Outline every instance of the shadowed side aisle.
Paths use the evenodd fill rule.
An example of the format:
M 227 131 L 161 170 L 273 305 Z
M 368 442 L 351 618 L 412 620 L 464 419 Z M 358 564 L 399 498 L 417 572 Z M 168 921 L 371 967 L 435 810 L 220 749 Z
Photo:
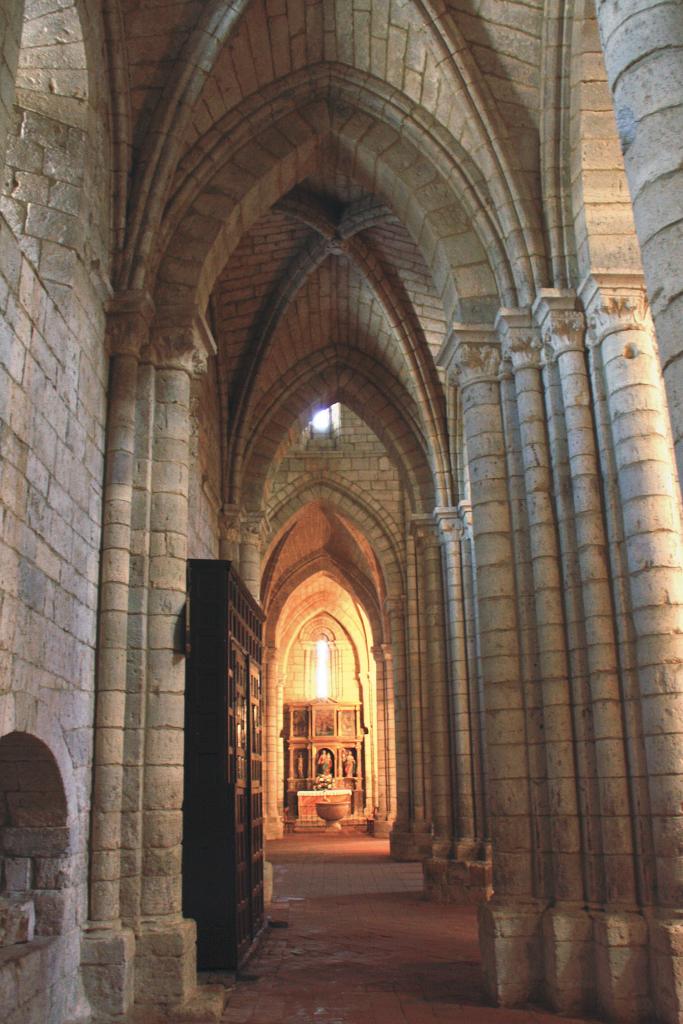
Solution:
M 560 1018 L 534 1009 L 512 1010 L 483 1006 L 475 908 L 439 905 L 423 901 L 421 864 L 392 862 L 388 856 L 388 842 L 356 834 L 340 833 L 315 837 L 295 835 L 268 844 L 267 857 L 274 865 L 274 895 L 270 910 L 271 919 L 288 927 L 272 927 L 258 956 L 247 965 L 245 980 L 238 982 L 223 1017 L 224 1024 L 423 1024 L 437 1021 L 459 1024 L 549 1024 Z

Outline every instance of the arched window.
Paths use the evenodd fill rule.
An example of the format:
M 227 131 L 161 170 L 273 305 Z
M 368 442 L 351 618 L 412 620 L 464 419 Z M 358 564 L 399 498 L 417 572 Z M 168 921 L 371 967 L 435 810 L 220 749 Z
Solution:
M 319 699 L 327 699 L 330 695 L 330 654 L 329 641 L 325 638 L 321 638 L 316 643 L 316 670 L 315 674 L 316 682 L 316 697 Z

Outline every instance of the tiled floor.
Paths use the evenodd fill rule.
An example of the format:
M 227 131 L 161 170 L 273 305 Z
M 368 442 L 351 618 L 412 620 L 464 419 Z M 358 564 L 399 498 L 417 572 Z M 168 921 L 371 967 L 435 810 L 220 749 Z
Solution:
M 397 864 L 388 859 L 388 843 L 358 834 L 293 836 L 268 844 L 267 857 L 274 865 L 274 898 L 270 910 L 271 919 L 288 927 L 271 927 L 259 954 L 250 961 L 229 1002 L 223 1020 L 227 1024 L 467 1024 L 559 1024 L 560 1018 L 534 1009 L 506 1010 L 483 1006 L 475 909 L 431 904 L 421 900 L 421 869 L 419 864 Z

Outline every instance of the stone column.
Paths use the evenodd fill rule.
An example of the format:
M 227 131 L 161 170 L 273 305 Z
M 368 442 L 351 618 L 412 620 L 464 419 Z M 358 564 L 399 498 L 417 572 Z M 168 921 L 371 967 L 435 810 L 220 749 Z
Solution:
M 426 700 L 423 690 L 426 685 L 426 642 L 425 634 L 421 627 L 421 598 L 415 537 L 411 534 L 406 538 L 407 560 L 405 602 L 401 602 L 401 614 L 392 614 L 392 641 L 397 634 L 401 636 L 400 644 L 395 647 L 397 658 L 397 679 L 404 689 L 397 696 L 397 707 L 405 716 L 401 723 L 405 738 L 405 746 L 397 741 L 397 767 L 405 771 L 406 788 L 403 801 L 400 787 L 397 819 L 391 834 L 391 855 L 400 860 L 420 860 L 431 853 L 432 846 L 431 827 L 431 796 L 427 774 L 429 767 L 429 745 L 425 730 L 428 726 L 424 712 Z
M 441 548 L 445 610 L 447 662 L 447 688 L 446 701 L 449 720 L 448 738 L 451 751 L 450 763 L 451 773 L 453 844 L 452 857 L 437 856 L 424 862 L 425 890 L 429 898 L 445 902 L 477 903 L 490 896 L 491 863 L 482 859 L 482 836 L 477 837 L 474 820 L 474 798 L 475 776 L 474 752 L 476 741 L 472 734 L 480 728 L 475 707 L 471 703 L 468 665 L 461 555 L 463 525 L 458 508 L 436 508 L 434 514 L 438 528 Z
M 655 867 L 652 891 L 639 894 L 647 907 L 654 1016 L 668 1024 L 680 1021 L 683 1011 L 683 924 L 679 915 L 683 899 L 683 855 L 680 838 L 683 797 L 683 672 L 683 641 L 680 630 L 683 617 L 683 552 L 678 481 L 673 460 L 659 360 L 644 289 L 629 281 L 625 285 L 611 275 L 595 275 L 581 290 L 589 318 L 591 343 L 599 352 L 609 413 L 623 520 L 632 614 L 635 623 L 640 715 L 648 778 Z M 646 1009 L 646 975 L 638 987 L 629 978 L 631 1000 Z
M 470 733 L 472 748 L 473 807 L 474 833 L 478 841 L 478 858 L 491 864 L 491 847 L 488 814 L 487 779 L 485 741 L 485 707 L 478 638 L 479 634 L 476 597 L 474 548 L 471 504 L 460 501 L 458 509 L 462 532 L 461 551 L 462 581 L 465 639 L 465 648 L 472 725 Z M 490 876 L 487 880 L 487 890 L 491 886 Z
M 261 570 L 261 532 L 263 516 L 259 513 L 244 516 L 241 526 L 241 532 L 239 552 L 239 574 L 254 598 L 258 601 L 260 594 Z
M 421 646 L 425 658 L 421 665 L 423 704 L 422 709 L 423 731 L 429 733 L 429 761 L 426 767 L 430 778 L 432 802 L 432 857 L 439 860 L 453 858 L 453 806 L 451 780 L 450 712 L 446 674 L 446 646 L 443 579 L 439 538 L 433 517 L 413 517 L 413 531 L 416 541 L 416 550 L 419 578 L 419 599 Z
M 482 673 L 486 706 L 485 711 L 487 758 L 490 780 L 489 799 L 494 855 L 494 896 L 492 902 L 480 906 L 480 939 L 486 988 L 495 1002 L 508 1005 L 523 1002 L 535 991 L 540 975 L 540 952 L 537 935 L 541 907 L 534 898 L 531 809 L 523 688 L 521 684 L 514 567 L 504 441 L 498 377 L 500 350 L 494 330 L 486 325 L 454 325 L 439 362 L 456 374 L 461 393 L 470 475 L 473 526 L 477 569 L 477 594 Z
M 283 782 L 278 773 L 278 758 L 279 748 L 283 743 L 278 726 L 278 709 L 281 717 L 282 689 L 279 679 L 279 661 L 277 647 L 271 642 L 264 647 L 264 662 L 263 666 L 265 702 L 265 755 L 264 759 L 265 781 L 265 839 L 281 838 L 283 834 L 282 797 L 278 798 Z
M 82 956 L 85 989 L 96 1015 L 128 1013 L 133 999 L 133 959 L 135 944 L 132 930 L 122 927 L 120 898 L 124 755 L 126 716 L 127 664 L 131 533 L 135 445 L 136 390 L 139 352 L 146 339 L 153 308 L 147 296 L 128 293 L 113 303 L 108 324 L 110 363 L 104 487 L 96 700 L 94 731 L 89 920 L 86 927 Z
M 546 795 L 538 812 L 547 817 L 547 827 L 539 830 L 539 835 L 547 836 L 549 847 L 538 852 L 549 862 L 545 894 L 553 903 L 543 922 L 546 989 L 555 1009 L 567 1012 L 581 1009 L 585 997 L 580 988 L 590 959 L 591 921 L 582 910 L 586 896 L 583 873 L 581 825 L 579 815 L 572 708 L 566 640 L 562 582 L 541 372 L 541 339 L 528 310 L 501 310 L 496 323 L 505 355 L 510 359 L 513 371 L 524 475 L 526 514 L 529 537 L 534 601 L 536 684 L 539 690 L 545 767 L 544 787 Z
M 431 836 L 414 832 L 414 778 L 412 769 L 413 751 L 411 736 L 411 710 L 409 693 L 410 675 L 414 669 L 406 654 L 408 638 L 403 595 L 386 600 L 385 610 L 389 625 L 393 657 L 395 693 L 396 749 L 396 816 L 390 836 L 391 856 L 398 860 L 416 860 L 422 857 L 420 842 L 424 848 L 425 840 L 429 839 L 429 847 L 425 853 L 431 849 Z
M 593 918 L 594 966 L 600 1006 L 613 1016 L 630 1012 L 633 1000 L 627 985 L 630 975 L 646 969 L 642 947 L 644 922 L 636 912 L 637 907 L 628 756 L 623 720 L 622 691 L 601 490 L 601 477 L 586 360 L 583 316 L 567 308 L 555 294 L 542 292 L 534 307 L 537 320 L 542 326 L 544 342 L 557 362 L 565 418 L 576 541 L 582 597 L 592 725 L 599 790 L 602 864 L 602 907 Z M 620 947 L 629 944 L 635 958 L 626 965 Z
M 378 753 L 377 774 L 377 811 L 374 821 L 374 834 L 378 836 L 389 836 L 396 817 L 396 804 L 394 784 L 396 767 L 394 708 L 393 656 L 390 644 L 381 643 L 373 646 L 371 652 L 375 660 L 377 684 L 377 749 Z
M 683 364 L 680 324 L 683 320 L 683 234 L 680 227 L 683 186 L 683 9 L 680 0 L 628 0 L 601 0 L 595 6 L 632 202 L 635 224 L 643 260 L 645 279 L 650 297 L 670 405 L 680 473 L 683 462 Z
M 159 324 L 153 338 L 156 361 L 154 432 L 152 448 L 148 620 L 148 646 L 144 792 L 143 797 L 143 870 L 141 890 L 141 919 L 136 962 L 136 1003 L 180 1004 L 186 1001 L 196 984 L 195 924 L 182 918 L 182 884 L 181 880 L 185 662 L 183 642 L 183 620 L 186 595 L 186 581 L 191 375 L 204 369 L 203 335 L 195 323 L 182 321 Z

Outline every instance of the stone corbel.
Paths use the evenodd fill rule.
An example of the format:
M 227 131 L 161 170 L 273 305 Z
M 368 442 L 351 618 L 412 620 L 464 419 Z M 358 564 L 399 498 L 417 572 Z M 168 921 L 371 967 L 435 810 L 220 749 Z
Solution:
M 154 304 L 147 292 L 127 291 L 116 294 L 107 305 L 107 324 L 106 337 L 107 349 L 110 356 L 127 355 L 139 358 L 143 348 L 148 342 L 151 323 L 155 312 Z
M 447 371 L 449 380 L 462 388 L 481 381 L 497 381 L 501 358 L 500 347 L 494 328 L 486 324 L 470 324 L 454 323 L 437 357 L 437 366 Z

